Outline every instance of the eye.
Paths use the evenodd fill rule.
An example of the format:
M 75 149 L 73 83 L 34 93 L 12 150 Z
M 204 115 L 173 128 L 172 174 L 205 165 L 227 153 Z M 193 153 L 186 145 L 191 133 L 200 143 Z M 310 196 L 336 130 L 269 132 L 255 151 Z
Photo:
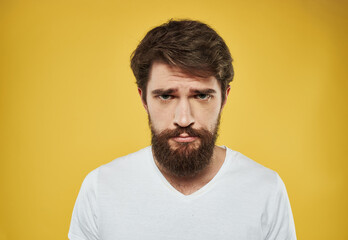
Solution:
M 172 98 L 172 96 L 170 95 L 159 95 L 158 97 L 162 100 L 168 100 Z
M 197 94 L 195 97 L 198 99 L 203 100 L 207 100 L 211 98 L 211 95 L 207 94 Z

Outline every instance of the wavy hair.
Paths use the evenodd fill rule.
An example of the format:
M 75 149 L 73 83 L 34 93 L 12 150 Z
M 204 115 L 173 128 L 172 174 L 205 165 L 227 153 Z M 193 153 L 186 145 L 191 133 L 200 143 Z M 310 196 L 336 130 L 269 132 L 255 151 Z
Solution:
M 146 102 L 146 90 L 150 69 L 154 61 L 161 61 L 172 66 L 178 67 L 185 72 L 198 77 L 205 77 L 214 76 L 220 83 L 222 94 L 222 100 L 224 102 L 225 92 L 230 82 L 233 80 L 234 72 L 232 64 L 233 59 L 225 42 L 212 28 L 202 22 L 190 20 L 169 20 L 169 21 L 149 31 L 139 44 L 131 56 L 131 68 L 135 76 L 137 85 L 143 92 L 144 99 Z

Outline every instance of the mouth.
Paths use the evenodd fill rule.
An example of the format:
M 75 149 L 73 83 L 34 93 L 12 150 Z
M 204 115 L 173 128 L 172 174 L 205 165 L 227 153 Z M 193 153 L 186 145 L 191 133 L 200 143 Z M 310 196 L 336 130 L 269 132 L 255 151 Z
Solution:
M 171 138 L 176 142 L 183 143 L 195 142 L 193 141 L 197 140 L 198 137 L 187 135 L 189 134 L 183 133 L 185 134 L 180 134 L 179 136 Z

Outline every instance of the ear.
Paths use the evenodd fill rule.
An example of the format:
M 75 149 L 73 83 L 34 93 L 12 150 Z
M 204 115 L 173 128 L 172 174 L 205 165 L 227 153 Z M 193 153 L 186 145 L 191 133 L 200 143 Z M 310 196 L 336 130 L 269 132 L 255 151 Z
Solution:
M 221 111 L 225 105 L 226 105 L 228 96 L 230 92 L 231 87 L 229 86 L 231 85 L 228 85 L 226 90 L 225 93 L 225 98 L 223 104 L 222 102 Z
M 140 96 L 142 103 L 146 111 L 148 112 L 148 109 L 146 101 L 144 99 L 144 95 L 145 97 L 144 93 L 142 89 L 138 88 L 138 92 Z

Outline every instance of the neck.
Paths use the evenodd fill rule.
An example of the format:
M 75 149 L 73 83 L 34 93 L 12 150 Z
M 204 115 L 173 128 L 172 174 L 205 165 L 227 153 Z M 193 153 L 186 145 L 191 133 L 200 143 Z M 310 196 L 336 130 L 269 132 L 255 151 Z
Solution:
M 185 195 L 191 194 L 195 192 L 201 188 L 213 179 L 221 167 L 224 162 L 226 154 L 226 150 L 220 147 L 215 146 L 212 158 L 210 164 L 200 172 L 192 176 L 176 176 L 172 174 L 165 169 L 155 160 L 156 165 L 162 174 L 173 187 L 177 190 Z

